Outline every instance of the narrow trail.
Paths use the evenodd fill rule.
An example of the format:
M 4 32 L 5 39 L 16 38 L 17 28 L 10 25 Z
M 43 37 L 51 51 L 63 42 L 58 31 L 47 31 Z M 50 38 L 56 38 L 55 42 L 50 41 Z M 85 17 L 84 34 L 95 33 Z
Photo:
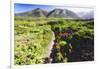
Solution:
M 55 37 L 55 35 L 53 31 L 52 33 L 52 39 L 49 45 L 48 46 L 48 51 L 46 57 L 48 57 L 49 59 L 51 52 L 52 48 L 53 48 Z

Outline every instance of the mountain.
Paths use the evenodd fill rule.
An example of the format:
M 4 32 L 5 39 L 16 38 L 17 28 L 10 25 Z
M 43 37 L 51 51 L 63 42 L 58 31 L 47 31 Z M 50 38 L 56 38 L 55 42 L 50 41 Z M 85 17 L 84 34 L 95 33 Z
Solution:
M 36 9 L 22 13 L 15 14 L 15 16 L 24 16 L 37 17 L 47 17 L 45 16 L 49 13 L 48 12 L 39 8 L 36 8 Z
M 80 19 L 80 17 L 75 13 L 69 10 L 65 9 L 55 9 L 51 11 L 48 12 L 39 8 L 36 8 L 36 9 L 22 13 L 15 14 L 15 16 L 24 16 L 37 17 L 52 17 L 61 18 L 74 19 Z
M 79 19 L 80 17 L 75 13 L 69 10 L 65 9 L 56 9 L 52 10 L 52 11 L 48 13 L 47 17 L 58 17 L 59 19 L 59 17 L 63 18 L 74 19 Z
M 93 19 L 94 17 L 94 13 L 95 12 L 91 11 L 89 12 L 85 13 L 87 12 L 81 12 L 77 14 L 83 19 Z
M 92 11 L 84 15 L 83 16 L 84 19 L 93 19 L 94 17 L 94 12 Z

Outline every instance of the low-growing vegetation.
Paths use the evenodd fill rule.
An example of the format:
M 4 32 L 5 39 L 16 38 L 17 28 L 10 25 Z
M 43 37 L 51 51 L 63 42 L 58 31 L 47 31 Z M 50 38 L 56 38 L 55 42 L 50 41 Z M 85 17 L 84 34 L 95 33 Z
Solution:
M 15 65 L 23 65 L 38 64 L 42 64 L 47 62 L 45 61 L 50 61 L 50 63 L 59 63 L 70 62 L 85 61 L 89 61 L 94 60 L 94 28 L 94 24 L 93 19 L 83 20 L 64 19 L 62 18 L 39 18 L 17 17 L 16 15 L 15 20 L 15 26 L 14 24 L 15 30 L 15 40 L 14 57 L 14 61 Z M 52 32 L 54 32 L 55 36 L 54 44 L 52 50 L 51 54 L 50 55 L 47 60 L 45 60 L 46 56 L 46 55 L 48 52 L 48 46 L 50 43 L 52 39 Z M 50 60 L 51 59 L 53 60 Z

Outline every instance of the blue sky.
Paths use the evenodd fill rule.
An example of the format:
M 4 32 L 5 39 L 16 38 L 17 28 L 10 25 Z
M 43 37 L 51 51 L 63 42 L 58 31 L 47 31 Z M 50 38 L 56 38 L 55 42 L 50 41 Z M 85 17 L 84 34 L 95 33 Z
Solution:
M 49 11 L 54 9 L 57 8 L 66 9 L 76 12 L 74 13 L 87 12 L 93 11 L 93 8 L 81 8 L 73 7 L 69 7 L 65 6 L 67 7 L 63 6 L 59 6 L 45 5 L 41 5 L 29 4 L 25 4 L 15 3 L 14 7 L 15 9 L 14 8 L 14 13 L 19 13 L 29 11 L 34 9 L 39 8 Z
M 43 5 L 39 5 L 27 4 L 18 4 L 17 2 L 14 6 L 15 10 L 14 8 L 15 12 L 15 13 L 19 13 L 24 12 L 38 8 L 44 9 L 48 11 L 49 11 L 55 8 L 53 6 Z

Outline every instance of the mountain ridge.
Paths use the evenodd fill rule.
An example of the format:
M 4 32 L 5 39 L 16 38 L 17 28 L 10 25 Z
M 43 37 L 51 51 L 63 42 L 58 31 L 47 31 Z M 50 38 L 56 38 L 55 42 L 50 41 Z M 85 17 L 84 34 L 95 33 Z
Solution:
M 87 13 L 87 15 L 83 15 L 81 18 L 79 15 L 72 11 L 67 9 L 64 9 L 56 8 L 50 11 L 47 11 L 40 8 L 35 8 L 37 9 L 33 9 L 33 10 L 21 13 L 18 13 L 14 15 L 17 16 L 22 16 L 26 17 L 24 16 L 28 17 L 26 16 L 35 17 L 48 17 L 61 18 L 74 19 L 83 19 L 88 16 L 89 17 Z

